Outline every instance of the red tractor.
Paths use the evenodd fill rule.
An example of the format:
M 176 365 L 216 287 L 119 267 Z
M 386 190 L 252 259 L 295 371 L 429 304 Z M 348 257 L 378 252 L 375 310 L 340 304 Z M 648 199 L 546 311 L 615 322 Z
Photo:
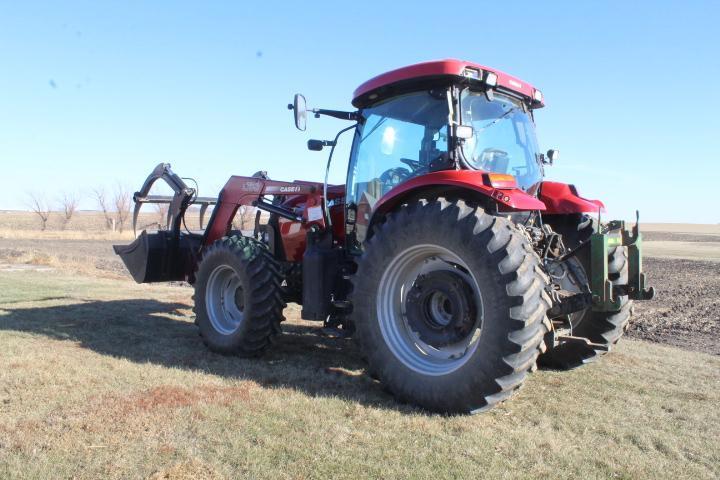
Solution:
M 578 366 L 609 350 L 627 329 L 633 300 L 651 299 L 654 289 L 645 287 L 638 226 L 626 229 L 623 221 L 598 222 L 603 203 L 581 197 L 575 186 L 543 180 L 545 167 L 557 158 L 556 150 L 540 154 L 535 134 L 534 111 L 544 106 L 542 93 L 523 81 L 499 71 L 466 61 L 444 60 L 413 65 L 377 76 L 358 87 L 352 101 L 355 111 L 308 110 L 301 94 L 292 103 L 296 126 L 304 131 L 307 112 L 353 122 L 332 140 L 309 140 L 308 149 L 330 148 L 328 168 L 340 134 L 350 132 L 352 143 L 346 185 L 330 185 L 320 182 L 270 180 L 264 171 L 249 177 L 231 176 L 217 198 L 201 198 L 164 164 L 158 166 L 135 197 L 135 216 L 143 203 L 170 203 L 167 229 L 152 233 L 143 231 L 131 245 L 114 247 L 137 282 L 186 281 L 194 285 L 196 321 L 205 344 L 214 352 L 254 357 L 264 352 L 281 329 L 286 301 L 302 304 L 302 319 L 319 321 L 357 339 L 371 374 L 399 399 L 439 412 L 477 412 L 507 399 L 539 363 L 558 368 Z M 200 225 L 209 206 L 214 205 L 207 227 L 196 233 L 183 228 L 185 211 L 192 205 L 200 205 Z M 240 207 L 257 207 L 258 214 L 253 232 L 232 231 L 232 221 Z M 149 195 L 152 184 L 163 178 L 175 192 L 173 196 Z M 260 212 L 269 213 L 267 222 L 260 222 Z

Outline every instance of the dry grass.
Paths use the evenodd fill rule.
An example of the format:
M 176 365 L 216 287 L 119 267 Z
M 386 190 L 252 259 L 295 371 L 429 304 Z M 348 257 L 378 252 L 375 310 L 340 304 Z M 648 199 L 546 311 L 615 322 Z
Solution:
M 70 233 L 75 232 L 104 232 L 107 230 L 105 218 L 101 212 L 87 211 L 76 211 L 69 223 L 65 224 L 64 220 L 64 216 L 62 212 L 50 212 L 47 227 L 48 231 L 61 231 Z M 6 211 L 0 210 L 0 231 L 9 232 L 13 230 L 40 233 L 51 233 L 49 232 L 40 232 L 40 221 L 37 215 L 30 212 L 22 211 Z M 155 221 L 155 216 L 152 215 L 142 214 L 142 220 Z
M 94 258 L 89 255 L 57 254 L 49 253 L 46 249 L 24 248 L 8 250 L 0 249 L 0 274 L 21 269 L 33 270 L 33 267 L 42 267 L 43 271 L 54 270 L 60 270 L 64 272 L 100 278 L 121 279 L 126 279 L 130 276 L 118 265 L 111 265 L 107 268 L 98 268 L 98 263 L 104 260 L 100 258 Z
M 128 218 L 123 232 L 113 232 L 108 230 L 105 218 L 101 212 L 91 211 L 77 211 L 66 225 L 63 212 L 50 212 L 46 231 L 40 231 L 40 219 L 33 212 L 0 210 L 0 238 L 40 238 L 63 239 L 123 239 L 132 238 L 132 218 Z M 140 213 L 138 220 L 138 230 L 157 228 L 158 223 L 165 224 L 164 216 L 153 210 L 151 206 L 146 206 Z M 189 228 L 194 229 L 199 228 L 199 216 L 197 210 L 191 210 L 186 213 L 186 223 Z M 205 223 L 210 218 L 211 210 L 209 210 L 205 218 Z
M 490 412 L 472 417 L 442 417 L 393 402 L 365 372 L 352 342 L 321 338 L 309 323 L 297 320 L 297 309 L 290 309 L 284 335 L 267 357 L 253 361 L 209 354 L 198 339 L 189 308 L 190 288 L 136 285 L 125 281 L 92 278 L 57 272 L 0 273 L 0 466 L 0 478 L 355 478 L 359 477 L 392 478 L 548 477 L 559 478 L 716 478 L 720 473 L 720 358 L 631 340 L 602 361 L 571 372 L 538 371 L 511 401 Z
M 652 232 L 688 233 L 697 234 L 720 235 L 720 223 L 714 224 L 694 224 L 672 223 L 643 223 L 641 220 L 641 231 Z
M 643 251 L 645 255 L 654 257 L 697 260 L 716 261 L 720 261 L 720 242 L 704 242 L 664 241 L 647 241 L 643 243 Z
M 31 230 L 4 228 L 0 228 L 0 239 L 34 239 L 57 240 L 116 240 L 131 241 L 134 237 L 132 231 L 116 232 L 97 230 L 99 231 L 65 230 L 47 230 L 43 232 L 36 230 Z

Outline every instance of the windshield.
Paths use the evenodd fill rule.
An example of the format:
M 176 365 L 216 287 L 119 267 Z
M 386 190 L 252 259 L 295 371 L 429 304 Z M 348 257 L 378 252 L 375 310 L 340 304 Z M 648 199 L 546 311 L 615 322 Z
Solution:
M 429 91 L 415 92 L 396 97 L 363 110 L 361 119 L 355 134 L 347 182 L 347 203 L 357 206 L 357 227 L 358 240 L 362 241 L 365 233 L 364 229 L 377 201 L 391 189 L 413 177 L 432 171 L 448 168 L 447 139 L 449 109 L 446 89 Z
M 462 147 L 463 154 L 470 167 L 481 170 L 514 175 L 520 187 L 534 194 L 542 178 L 542 171 L 539 162 L 539 152 L 535 132 L 534 123 L 529 113 L 525 111 L 521 101 L 503 94 L 495 93 L 492 101 L 487 98 L 484 92 L 475 92 L 466 89 L 461 95 L 462 124 L 472 126 L 474 131 L 473 137 L 465 140 Z

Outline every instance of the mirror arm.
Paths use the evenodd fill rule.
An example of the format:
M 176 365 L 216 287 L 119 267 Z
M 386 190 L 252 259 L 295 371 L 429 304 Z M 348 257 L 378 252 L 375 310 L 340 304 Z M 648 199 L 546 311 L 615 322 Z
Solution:
M 359 118 L 359 114 L 357 111 L 353 112 L 339 111 L 335 110 L 321 109 L 312 109 L 311 112 L 314 113 L 315 117 L 318 118 L 322 115 L 324 115 L 344 120 L 357 121 Z

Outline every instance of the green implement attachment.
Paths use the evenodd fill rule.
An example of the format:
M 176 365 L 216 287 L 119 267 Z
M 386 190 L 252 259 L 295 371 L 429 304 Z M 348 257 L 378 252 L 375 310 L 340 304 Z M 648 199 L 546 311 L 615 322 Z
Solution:
M 626 229 L 625 222 L 616 220 L 609 223 L 606 231 L 593 234 L 590 239 L 591 255 L 591 266 L 590 285 L 592 296 L 592 311 L 617 311 L 621 309 L 622 305 L 620 296 L 626 296 L 633 300 L 648 300 L 654 297 L 654 287 L 645 288 L 645 276 L 642 270 L 642 237 L 639 231 L 639 224 L 637 220 L 632 229 Z M 627 247 L 628 263 L 628 285 L 614 285 L 608 277 L 608 258 L 609 250 L 616 247 Z

